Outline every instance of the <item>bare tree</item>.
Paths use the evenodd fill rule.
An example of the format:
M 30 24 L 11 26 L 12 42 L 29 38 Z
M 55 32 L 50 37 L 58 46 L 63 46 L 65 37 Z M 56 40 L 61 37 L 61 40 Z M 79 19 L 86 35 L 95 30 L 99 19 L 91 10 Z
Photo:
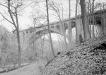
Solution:
M 92 27 L 93 31 L 92 29 L 93 33 L 93 38 L 95 38 L 94 27 L 95 22 L 94 21 L 95 16 L 92 16 L 93 28 Z M 94 2 L 95 0 L 92 1 L 92 6 L 91 13 L 94 13 Z
M 35 42 L 33 38 L 33 53 L 34 59 L 35 61 L 35 55 L 36 53 L 35 49 L 36 51 L 35 46 Z M 34 28 L 33 27 L 34 31 L 33 29 L 33 35 L 35 35 L 36 27 L 35 29 L 36 20 L 37 22 L 36 18 L 33 18 Z
M 78 31 L 77 18 L 77 12 L 78 8 L 77 10 L 78 6 L 78 0 L 76 0 L 76 5 L 75 14 L 76 22 L 75 20 L 76 24 L 75 22 L 76 26 L 76 43 L 79 43 L 79 38 Z
M 9 19 L 0 12 L 0 13 L 5 20 L 12 24 L 15 28 L 17 37 L 18 49 L 18 66 L 21 67 L 21 48 L 20 39 L 19 26 L 19 19 L 18 14 L 19 16 L 19 10 L 23 4 L 22 5 L 22 0 L 19 1 L 19 0 L 14 1 L 10 0 L 5 0 L 7 1 L 7 5 L 3 4 L 0 4 L 1 5 L 7 8 L 9 16 L 10 19 Z
M 53 47 L 52 39 L 51 34 L 49 23 L 49 13 L 48 9 L 49 11 L 48 4 L 48 0 L 46 0 L 46 5 L 47 17 L 47 22 L 49 35 L 51 48 L 53 55 L 54 57 L 55 55 Z
M 90 26 L 90 32 L 92 30 L 92 32 L 90 33 L 92 37 L 95 38 L 95 33 L 94 33 L 94 24 L 95 24 L 94 19 L 96 17 L 93 14 L 94 13 L 94 2 L 95 2 L 95 0 L 93 0 L 92 1 L 90 0 L 88 1 L 88 13 L 89 13 L 89 15 L 88 16 L 89 16 L 90 23 L 89 24 L 91 25 L 91 22 L 92 22 L 92 27 Z M 89 15 L 90 15 L 90 16 Z
M 67 48 L 66 35 L 65 31 L 65 27 L 62 21 L 64 20 L 61 18 L 61 11 L 59 7 L 57 5 L 59 4 L 57 4 L 53 1 L 52 0 L 49 4 L 50 9 L 54 11 L 56 14 L 56 15 L 58 18 L 60 22 L 60 30 L 64 37 L 65 44 L 66 50 Z M 62 16 L 63 18 L 63 13 Z M 63 10 L 63 8 L 61 9 Z M 62 11 L 62 12 L 63 12 L 64 11 Z
M 69 44 L 70 47 L 72 43 L 72 38 L 71 40 L 72 36 L 72 31 L 71 20 L 71 16 L 70 18 L 71 14 L 71 5 L 70 0 L 69 1 L 69 19 L 68 30 L 68 34 L 69 38 L 68 36 Z
M 80 0 L 81 12 L 82 23 L 83 27 L 84 35 L 84 39 L 85 41 L 89 39 L 90 39 L 89 27 L 86 14 L 86 9 L 85 0 Z

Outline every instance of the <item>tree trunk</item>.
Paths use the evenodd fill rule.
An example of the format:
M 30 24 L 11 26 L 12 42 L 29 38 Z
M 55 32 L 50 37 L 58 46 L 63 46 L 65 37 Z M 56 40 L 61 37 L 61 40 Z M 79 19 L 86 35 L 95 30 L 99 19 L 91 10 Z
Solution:
M 93 14 L 92 19 L 93 25 L 92 29 L 93 33 L 92 36 L 93 34 L 93 38 L 95 38 L 95 31 L 94 27 L 95 23 L 94 18 L 95 20 L 95 16 Z M 91 11 L 92 9 L 91 14 L 95 13 L 94 12 L 94 1 L 96 0 L 93 0 L 92 5 L 92 7 Z
M 78 21 L 77 16 L 77 10 L 78 4 L 78 0 L 76 0 L 76 6 L 75 15 L 76 19 L 75 17 L 76 21 L 75 20 L 76 28 L 76 44 L 80 44 L 80 40 L 79 35 L 80 37 L 79 33 L 79 29 L 78 31 L 79 27 L 77 21 L 78 23 L 77 19 Z M 79 25 L 81 25 L 80 23 Z
M 35 50 L 36 50 L 36 48 L 35 44 L 36 40 L 35 41 L 33 36 L 33 58 L 35 62 L 36 56 L 37 54 Z M 33 35 L 34 37 L 36 28 L 35 27 L 36 21 L 35 20 L 37 19 L 34 19 L 34 26 Z
M 2 5 L 8 9 L 8 13 L 10 17 L 11 20 L 8 20 L 4 15 L 3 16 L 1 12 L 2 17 L 14 26 L 17 33 L 16 32 L 17 37 L 17 41 L 18 49 L 18 64 L 20 68 L 21 66 L 21 47 L 20 40 L 19 27 L 18 16 L 17 12 L 18 14 L 17 9 L 21 6 L 17 4 L 17 6 L 12 6 L 11 4 L 11 0 L 7 0 L 7 5 L 8 6 Z
M 89 28 L 90 34 L 90 38 L 92 38 L 92 37 L 91 24 L 92 24 L 91 21 L 92 20 L 91 17 L 93 17 L 88 15 L 89 17 L 88 16 L 89 22 Z M 91 14 L 91 0 L 89 0 L 88 3 L 88 14 Z
M 46 0 L 46 5 L 47 15 L 47 19 L 48 29 L 50 41 L 50 44 L 53 56 L 55 57 L 55 53 L 54 52 L 52 40 L 50 28 L 49 23 L 49 17 L 48 4 L 48 0 Z
M 69 1 L 69 19 L 68 30 L 68 34 L 69 46 L 71 46 L 72 40 L 72 31 L 71 20 L 70 15 L 71 17 L 71 12 L 70 8 L 71 4 L 70 6 L 70 0 Z
M 21 65 L 21 51 L 20 38 L 19 29 L 17 27 L 17 37 L 18 49 L 18 66 L 20 69 Z
M 80 0 L 81 10 L 81 15 L 83 28 L 84 34 L 84 41 L 88 40 L 89 39 L 90 39 L 89 26 L 89 25 L 87 21 L 86 11 L 85 0 Z
M 17 28 L 16 26 L 17 36 L 18 49 L 18 65 L 20 69 L 21 65 L 21 49 L 20 38 L 19 25 L 18 19 L 17 8 L 15 10 L 16 17 L 15 15 L 16 21 L 17 26 L 16 24 Z

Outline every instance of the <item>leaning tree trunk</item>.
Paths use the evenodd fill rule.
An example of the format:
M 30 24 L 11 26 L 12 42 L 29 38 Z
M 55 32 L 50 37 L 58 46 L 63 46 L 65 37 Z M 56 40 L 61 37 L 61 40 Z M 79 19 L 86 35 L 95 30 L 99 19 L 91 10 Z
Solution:
M 89 39 L 90 39 L 89 26 L 88 22 L 87 21 L 86 11 L 85 0 L 80 0 L 81 12 L 82 23 L 83 27 L 84 35 L 84 41 L 85 41 Z

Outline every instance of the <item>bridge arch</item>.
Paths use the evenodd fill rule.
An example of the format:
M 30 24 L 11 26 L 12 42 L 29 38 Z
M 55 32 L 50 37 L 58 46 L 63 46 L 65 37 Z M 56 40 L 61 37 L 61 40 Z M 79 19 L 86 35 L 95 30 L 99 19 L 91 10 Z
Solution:
M 29 39 L 29 40 L 32 39 L 34 39 L 30 42 L 35 41 L 45 35 L 49 33 L 48 29 L 43 29 L 45 30 L 41 30 L 34 33 L 34 35 L 32 35 Z M 50 30 L 50 33 L 55 33 L 63 36 L 64 35 L 60 33 L 52 30 Z

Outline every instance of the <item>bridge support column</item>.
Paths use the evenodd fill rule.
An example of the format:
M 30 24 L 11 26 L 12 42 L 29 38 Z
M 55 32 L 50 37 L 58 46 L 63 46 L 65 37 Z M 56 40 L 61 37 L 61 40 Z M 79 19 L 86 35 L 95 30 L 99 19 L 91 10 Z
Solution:
M 102 18 L 103 16 L 103 34 L 106 35 L 106 14 L 103 14 Z
M 69 43 L 69 47 L 72 46 L 72 28 L 71 21 L 69 21 L 68 26 L 68 37 L 67 35 Z
M 84 40 L 82 40 L 84 36 L 83 34 L 83 31 L 82 22 L 80 18 L 76 19 L 76 43 L 79 44 Z M 82 38 L 82 39 L 81 40 L 81 38 Z
M 65 46 L 67 50 L 67 46 L 66 37 L 66 33 L 64 25 L 61 21 L 60 23 L 60 31 L 63 35 L 64 36 Z

